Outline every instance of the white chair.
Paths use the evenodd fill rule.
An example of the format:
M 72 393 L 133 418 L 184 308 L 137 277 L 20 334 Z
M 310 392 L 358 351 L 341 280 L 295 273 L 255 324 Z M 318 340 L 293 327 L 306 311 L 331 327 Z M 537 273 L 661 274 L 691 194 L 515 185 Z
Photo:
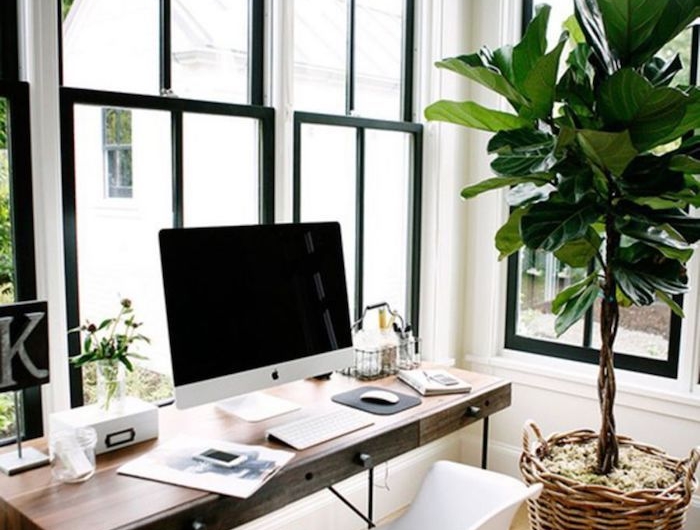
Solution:
M 498 473 L 453 462 L 440 461 L 433 464 L 425 478 L 416 497 L 404 514 L 387 525 L 377 528 L 381 530 L 508 530 L 519 507 L 524 500 L 537 497 L 542 489 L 542 484 L 536 484 L 529 487 L 517 479 Z

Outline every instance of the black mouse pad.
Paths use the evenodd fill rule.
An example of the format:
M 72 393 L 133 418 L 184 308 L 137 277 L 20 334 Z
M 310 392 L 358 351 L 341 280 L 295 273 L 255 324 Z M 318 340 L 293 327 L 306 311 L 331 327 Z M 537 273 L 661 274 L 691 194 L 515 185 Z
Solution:
M 394 404 L 383 404 L 365 401 L 360 400 L 360 396 L 366 392 L 372 390 L 381 390 L 386 391 L 387 389 L 382 387 L 366 386 L 342 393 L 336 395 L 332 397 L 332 401 L 342 404 L 367 412 L 380 415 L 387 415 L 394 414 L 415 406 L 421 403 L 421 399 L 417 397 L 390 390 L 389 391 L 395 394 L 399 397 L 399 401 Z

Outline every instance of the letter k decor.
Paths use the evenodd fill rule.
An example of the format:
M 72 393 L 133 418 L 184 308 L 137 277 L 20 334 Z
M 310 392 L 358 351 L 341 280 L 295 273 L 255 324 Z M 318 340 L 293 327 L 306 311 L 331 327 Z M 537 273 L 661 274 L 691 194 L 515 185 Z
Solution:
M 11 391 L 44 384 L 49 381 L 48 334 L 48 311 L 46 301 L 39 302 L 23 302 L 14 304 L 0 305 L 0 392 Z

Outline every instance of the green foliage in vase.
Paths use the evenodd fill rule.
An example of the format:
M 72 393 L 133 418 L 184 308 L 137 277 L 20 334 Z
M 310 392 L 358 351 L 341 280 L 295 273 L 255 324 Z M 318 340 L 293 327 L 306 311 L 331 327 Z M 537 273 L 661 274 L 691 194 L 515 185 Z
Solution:
M 700 15 L 700 0 L 647 1 L 637 0 L 575 0 L 575 13 L 556 44 L 548 51 L 546 37 L 550 6 L 541 5 L 519 44 L 441 60 L 436 65 L 466 77 L 505 97 L 512 111 L 493 110 L 471 101 L 437 101 L 424 110 L 427 117 L 494 133 L 488 144 L 494 176 L 461 190 L 467 199 L 493 189 L 508 188 L 507 198 L 512 213 L 496 235 L 495 244 L 502 260 L 524 246 L 552 253 L 561 261 L 573 267 L 592 267 L 589 275 L 559 293 L 551 304 L 556 317 L 555 331 L 560 335 L 582 317 L 597 300 L 601 300 L 601 338 L 599 392 L 602 421 L 598 447 L 598 473 L 607 474 L 619 463 L 613 409 L 615 390 L 613 347 L 619 319 L 619 305 L 649 305 L 659 299 L 682 317 L 682 310 L 672 297 L 687 291 L 686 265 L 700 236 L 700 220 L 688 214 L 689 207 L 700 207 L 700 138 L 695 131 L 700 125 L 700 88 L 672 84 L 682 66 L 678 54 L 663 59 L 658 52 Z
M 128 371 L 133 371 L 132 359 L 144 359 L 147 358 L 131 350 L 135 342 L 141 342 L 150 343 L 150 339 L 136 331 L 143 324 L 135 320 L 131 299 L 123 298 L 120 303 L 120 310 L 116 317 L 105 319 L 97 325 L 89 321 L 79 327 L 72 329 L 69 333 L 82 331 L 84 335 L 81 354 L 70 358 L 70 362 L 76 366 L 81 366 L 87 363 L 99 361 L 110 361 L 123 363 Z

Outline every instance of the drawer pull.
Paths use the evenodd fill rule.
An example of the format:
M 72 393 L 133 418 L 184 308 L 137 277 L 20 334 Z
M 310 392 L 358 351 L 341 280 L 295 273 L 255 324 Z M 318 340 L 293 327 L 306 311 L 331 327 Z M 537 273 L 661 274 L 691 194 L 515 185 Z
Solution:
M 468 417 L 478 417 L 478 416 L 481 412 L 481 407 L 475 406 L 469 406 L 466 411 L 465 415 Z
M 359 453 L 356 457 L 356 462 L 365 469 L 369 469 L 374 467 L 373 460 L 372 456 L 367 453 Z
M 199 520 L 197 520 L 192 523 L 191 528 L 193 530 L 205 530 L 207 529 L 207 525 L 203 522 Z

